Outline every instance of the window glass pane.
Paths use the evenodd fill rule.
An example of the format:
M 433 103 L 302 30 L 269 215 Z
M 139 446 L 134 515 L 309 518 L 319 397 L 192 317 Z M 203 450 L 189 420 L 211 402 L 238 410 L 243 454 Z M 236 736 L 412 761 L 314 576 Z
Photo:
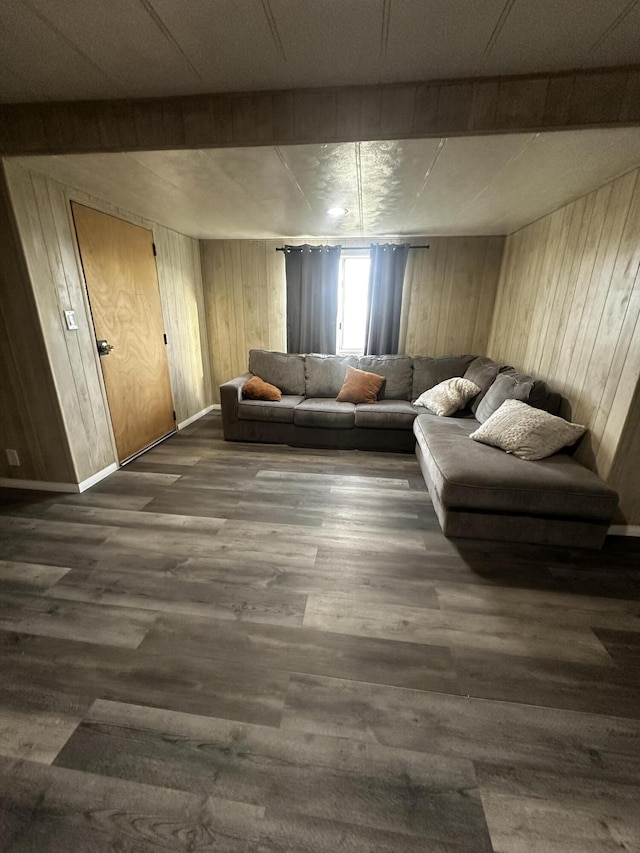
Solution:
M 341 332 L 339 346 L 341 350 L 363 352 L 364 344 L 368 290 L 369 266 L 370 262 L 368 258 L 345 258 L 343 269 L 342 315 L 339 319 L 341 323 Z

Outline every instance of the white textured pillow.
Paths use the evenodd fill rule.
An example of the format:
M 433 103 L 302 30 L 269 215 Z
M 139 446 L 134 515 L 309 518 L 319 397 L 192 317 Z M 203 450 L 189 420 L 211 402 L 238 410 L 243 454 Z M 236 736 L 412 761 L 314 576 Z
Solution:
M 511 399 L 506 401 L 476 430 L 470 434 L 471 439 L 500 448 L 525 460 L 532 461 L 542 459 L 552 455 L 562 448 L 572 444 L 585 433 L 586 427 L 578 424 L 574 424 L 540 409 L 534 408 L 519 400 Z
M 446 417 L 463 408 L 469 400 L 480 392 L 480 387 L 471 381 L 458 376 L 444 381 L 424 392 L 414 401 L 414 405 L 426 407 L 432 412 L 440 416 Z

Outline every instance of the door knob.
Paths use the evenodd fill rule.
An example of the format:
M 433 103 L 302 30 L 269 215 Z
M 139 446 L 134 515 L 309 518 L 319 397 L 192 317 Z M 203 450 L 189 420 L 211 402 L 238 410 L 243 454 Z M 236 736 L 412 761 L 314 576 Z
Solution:
M 97 340 L 97 348 L 99 356 L 106 356 L 114 349 L 113 345 L 109 344 L 107 340 Z

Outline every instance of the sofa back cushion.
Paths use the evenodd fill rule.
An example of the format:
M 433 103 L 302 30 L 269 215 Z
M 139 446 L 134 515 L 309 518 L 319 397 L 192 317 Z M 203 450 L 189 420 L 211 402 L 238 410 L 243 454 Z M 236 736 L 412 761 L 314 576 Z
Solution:
M 347 367 L 357 368 L 358 359 L 354 356 L 345 356 L 310 354 L 305 357 L 305 393 L 307 397 L 314 397 L 335 398 L 340 391 L 345 379 Z
M 358 361 L 358 368 L 364 371 L 377 374 L 385 378 L 385 382 L 378 396 L 379 400 L 384 399 L 407 400 L 411 399 L 412 387 L 412 358 L 404 355 L 370 355 L 360 357 Z
M 518 372 L 509 368 L 506 372 L 498 374 L 477 407 L 476 418 L 480 423 L 484 423 L 506 400 L 511 399 L 520 400 L 535 408 L 547 410 L 549 391 L 545 382 L 541 380 L 536 380 L 532 376 Z
M 448 379 L 458 376 L 464 376 L 466 370 L 475 357 L 474 355 L 465 355 L 461 356 L 451 356 L 439 357 L 417 356 L 413 357 L 413 388 L 410 399 L 415 400 L 423 393 Z
M 249 353 L 249 372 L 260 377 L 266 382 L 276 386 L 284 395 L 305 395 L 305 380 L 304 359 L 303 355 L 252 349 Z
M 472 401 L 470 406 L 472 413 L 476 414 L 478 407 L 503 366 L 489 357 L 483 356 L 479 356 L 471 362 L 464 374 L 464 378 L 469 379 L 480 387 L 480 391 Z
M 500 373 L 514 378 L 518 381 L 530 381 L 533 383 L 529 398 L 526 402 L 530 405 L 535 408 L 541 409 L 553 415 L 560 415 L 560 409 L 562 398 L 559 394 L 552 392 L 544 381 L 518 371 L 510 367 L 502 369 Z

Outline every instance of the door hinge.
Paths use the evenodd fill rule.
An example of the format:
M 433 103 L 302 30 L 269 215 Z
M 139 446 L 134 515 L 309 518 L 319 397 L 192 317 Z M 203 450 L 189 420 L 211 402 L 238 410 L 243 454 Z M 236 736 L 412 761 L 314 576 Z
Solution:
M 152 248 L 154 257 L 157 256 L 157 252 L 155 243 L 152 243 Z
M 167 336 L 165 332 L 163 335 L 164 343 L 166 346 L 168 343 Z
M 176 413 L 174 409 L 173 411 L 173 415 L 174 423 L 177 419 L 176 418 Z

